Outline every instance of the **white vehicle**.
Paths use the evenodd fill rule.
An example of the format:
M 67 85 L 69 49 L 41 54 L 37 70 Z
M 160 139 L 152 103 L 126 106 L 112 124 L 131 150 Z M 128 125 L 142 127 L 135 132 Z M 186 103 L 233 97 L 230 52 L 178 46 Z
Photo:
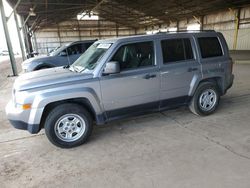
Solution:
M 7 50 L 2 50 L 0 53 L 0 55 L 6 56 L 4 55 L 9 55 L 9 51 Z

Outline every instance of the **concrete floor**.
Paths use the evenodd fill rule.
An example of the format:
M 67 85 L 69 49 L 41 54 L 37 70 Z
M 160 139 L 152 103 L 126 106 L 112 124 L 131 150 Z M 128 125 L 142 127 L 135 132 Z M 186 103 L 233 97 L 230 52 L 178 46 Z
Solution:
M 60 149 L 50 144 L 43 132 L 37 135 L 31 135 L 26 132 L 12 128 L 5 118 L 4 107 L 10 97 L 13 78 L 6 79 L 6 75 L 11 74 L 8 63 L 4 62 L 1 66 L 0 83 L 1 88 L 0 93 L 0 175 L 1 187 L 86 187 L 90 188 L 135 187 L 150 188 L 154 187 L 205 188 L 250 188 L 250 65 L 234 65 L 234 73 L 236 77 L 234 85 L 222 99 L 218 111 L 213 115 L 206 117 L 197 117 L 184 108 L 119 121 L 100 127 L 95 127 L 89 143 L 73 149 Z

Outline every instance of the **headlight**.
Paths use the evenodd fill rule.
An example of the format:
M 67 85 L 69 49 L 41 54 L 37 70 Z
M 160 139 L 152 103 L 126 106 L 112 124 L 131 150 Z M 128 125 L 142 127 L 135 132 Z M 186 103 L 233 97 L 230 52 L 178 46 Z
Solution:
M 31 103 L 21 104 L 17 103 L 16 100 L 16 91 L 14 88 L 12 92 L 12 97 L 13 103 L 17 109 L 22 110 L 27 110 L 31 108 L 32 104 Z
M 22 64 L 22 68 L 24 72 L 27 72 L 29 64 Z
M 15 96 L 15 94 L 16 90 L 14 88 L 12 91 L 12 98 L 14 105 L 16 103 Z
M 15 104 L 16 108 L 23 110 L 27 110 L 31 109 L 32 104 L 28 103 L 29 104 L 16 104 L 18 103 Z

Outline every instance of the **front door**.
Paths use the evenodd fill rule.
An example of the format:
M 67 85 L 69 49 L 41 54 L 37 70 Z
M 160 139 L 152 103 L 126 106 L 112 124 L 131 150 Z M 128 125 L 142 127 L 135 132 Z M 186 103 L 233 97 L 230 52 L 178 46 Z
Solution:
M 159 84 L 160 84 L 158 68 L 155 61 L 154 44 L 153 42 L 140 42 L 136 43 L 125 44 L 120 46 L 110 61 L 118 61 L 120 64 L 121 72 L 117 74 L 107 75 L 103 75 L 100 81 L 101 85 L 102 97 L 103 105 L 108 119 L 112 119 L 116 117 L 139 113 L 143 111 L 151 110 L 159 107 Z

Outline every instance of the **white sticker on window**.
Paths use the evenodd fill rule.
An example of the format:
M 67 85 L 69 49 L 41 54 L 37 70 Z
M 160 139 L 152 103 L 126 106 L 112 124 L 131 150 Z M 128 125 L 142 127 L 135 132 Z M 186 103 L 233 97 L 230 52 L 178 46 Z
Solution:
M 97 47 L 98 48 L 107 49 L 112 45 L 109 43 L 100 43 Z

